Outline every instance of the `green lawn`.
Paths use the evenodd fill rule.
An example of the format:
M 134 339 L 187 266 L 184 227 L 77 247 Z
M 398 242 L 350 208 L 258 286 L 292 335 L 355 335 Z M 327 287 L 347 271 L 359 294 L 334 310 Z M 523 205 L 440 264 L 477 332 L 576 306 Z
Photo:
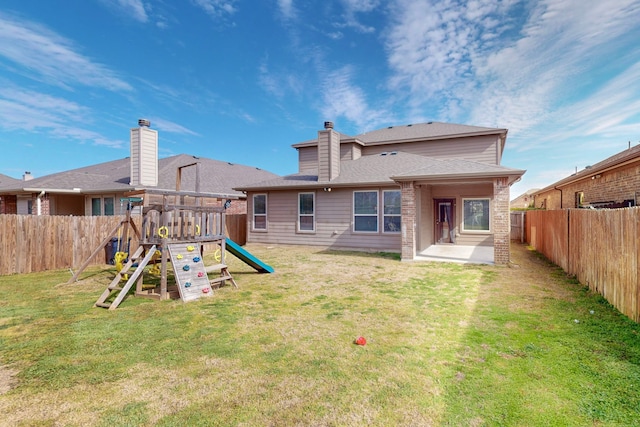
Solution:
M 615 311 L 612 307 L 522 245 L 511 248 L 517 268 L 431 263 L 402 263 L 396 255 L 320 251 L 316 249 L 249 245 L 248 250 L 275 268 L 275 274 L 259 274 L 229 255 L 229 267 L 240 288 L 224 287 L 209 298 L 187 303 L 128 297 L 115 312 L 92 307 L 113 276 L 113 269 L 86 270 L 79 282 L 68 285 L 69 271 L 0 277 L 0 425 L 19 426 L 437 426 L 640 426 L 640 327 Z M 367 337 L 365 347 L 352 343 L 357 336 Z

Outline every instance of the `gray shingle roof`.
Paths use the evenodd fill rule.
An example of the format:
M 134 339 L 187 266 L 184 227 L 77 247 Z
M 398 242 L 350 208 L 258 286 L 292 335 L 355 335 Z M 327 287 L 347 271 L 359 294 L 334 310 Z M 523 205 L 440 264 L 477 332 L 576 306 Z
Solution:
M 278 177 L 276 174 L 253 167 L 205 158 L 200 158 L 185 154 L 182 154 L 158 160 L 158 171 L 159 181 L 157 187 L 136 187 L 140 188 L 152 188 L 166 190 L 175 190 L 178 167 L 200 162 L 200 192 L 244 196 L 241 192 L 234 190 L 236 186 Z M 3 187 L 4 191 L 21 191 L 28 189 L 69 191 L 76 189 L 84 193 L 94 193 L 110 191 L 125 191 L 135 189 L 130 184 L 130 158 L 116 160 L 53 174 L 26 181 L 18 181 L 9 187 Z M 180 190 L 195 191 L 196 173 L 195 167 L 182 169 Z
M 557 187 L 561 186 L 583 179 L 587 178 L 599 172 L 625 162 L 640 158 L 640 145 L 636 145 L 613 155 L 597 163 L 567 177 L 555 182 L 552 184 L 537 191 L 536 194 L 548 191 Z
M 376 143 L 381 143 L 400 140 L 404 141 L 411 140 L 451 137 L 468 135 L 489 134 L 497 134 L 506 133 L 507 129 L 492 128 L 457 124 L 438 122 L 429 122 L 427 123 L 412 124 L 397 126 L 393 126 L 357 135 L 355 138 L 367 144 Z
M 6 188 L 12 188 L 20 184 L 23 181 L 8 176 L 3 174 L 0 174 L 0 190 Z
M 364 145 L 387 144 L 396 141 L 407 142 L 421 140 L 452 138 L 465 136 L 495 134 L 506 134 L 508 129 L 483 127 L 439 122 L 423 123 L 393 126 L 363 133 L 355 136 L 350 136 L 339 132 L 341 141 L 357 141 Z M 317 146 L 317 139 L 307 140 L 293 145 L 293 147 Z
M 235 188 L 242 191 L 293 188 L 308 188 L 330 186 L 340 186 L 392 184 L 397 180 L 419 179 L 424 180 L 466 177 L 470 178 L 498 176 L 521 176 L 525 171 L 506 167 L 458 159 L 438 159 L 402 152 L 394 154 L 364 156 L 356 160 L 345 161 L 341 162 L 340 173 L 338 177 L 331 181 L 318 181 L 318 176 L 310 174 L 295 174 Z

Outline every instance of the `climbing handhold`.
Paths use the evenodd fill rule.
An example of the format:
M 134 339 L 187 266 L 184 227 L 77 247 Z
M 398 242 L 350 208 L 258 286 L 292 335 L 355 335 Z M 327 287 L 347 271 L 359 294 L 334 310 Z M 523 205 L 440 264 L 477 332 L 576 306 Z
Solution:
M 186 282 L 185 285 L 186 288 L 191 287 L 191 283 L 190 282 Z
M 207 293 L 210 291 L 210 288 L 206 287 L 208 288 L 204 288 L 203 287 L 202 292 L 206 294 Z
M 193 261 L 197 263 L 198 262 L 200 261 L 200 257 L 195 257 L 194 256 Z
M 180 254 L 179 254 L 175 257 L 179 260 L 183 258 L 184 257 Z
M 202 272 L 198 272 L 197 276 L 199 277 L 203 277 L 204 275 L 204 273 Z
M 190 266 L 188 265 L 184 265 L 183 268 L 184 271 L 188 271 L 190 268 Z
M 191 245 L 189 245 L 188 247 L 187 245 L 187 250 L 190 252 L 195 250 L 195 247 Z

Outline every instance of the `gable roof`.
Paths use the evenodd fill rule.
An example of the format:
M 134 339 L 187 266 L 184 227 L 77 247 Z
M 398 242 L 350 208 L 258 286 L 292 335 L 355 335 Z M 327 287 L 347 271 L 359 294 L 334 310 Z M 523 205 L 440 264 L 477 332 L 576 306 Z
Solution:
M 276 174 L 253 167 L 205 158 L 201 158 L 185 154 L 158 159 L 158 187 L 135 187 L 130 184 L 130 158 L 116 160 L 53 174 L 25 181 L 17 181 L 13 186 L 3 187 L 1 191 L 36 192 L 42 191 L 68 193 L 102 193 L 110 191 L 122 192 L 138 189 L 175 190 L 178 167 L 199 163 L 200 181 L 200 192 L 204 193 L 244 197 L 243 193 L 234 190 L 235 186 L 267 179 L 278 177 Z M 195 167 L 182 169 L 180 189 L 184 191 L 195 191 L 196 175 Z
M 487 178 L 499 176 L 520 177 L 525 171 L 506 167 L 459 159 L 438 159 L 402 152 L 392 152 L 378 155 L 364 156 L 355 160 L 342 161 L 340 167 L 340 173 L 338 177 L 330 181 L 318 181 L 318 175 L 306 174 L 294 174 L 248 185 L 237 186 L 235 190 L 246 191 L 281 189 L 307 188 L 374 185 L 387 185 L 406 180 L 440 180 L 466 178 Z
M 493 134 L 507 134 L 507 129 L 491 128 L 439 122 L 430 122 L 426 123 L 412 124 L 397 126 L 393 126 L 357 135 L 355 138 L 367 144 L 392 142 L 395 141 L 403 141 L 436 139 Z
M 552 190 L 556 187 L 567 185 L 580 180 L 588 178 L 596 174 L 612 168 L 617 167 L 629 162 L 635 162 L 640 161 L 640 145 L 636 145 L 613 155 L 591 166 L 587 166 L 585 169 L 573 174 L 535 192 L 537 194 Z
M 18 179 L 13 178 L 3 174 L 0 174 L 0 189 L 7 188 L 11 188 L 16 186 L 20 184 L 22 181 Z
M 499 135 L 503 136 L 502 149 L 504 148 L 504 141 L 508 129 L 483 127 L 439 122 L 428 122 L 426 123 L 411 124 L 396 126 L 391 126 L 377 130 L 366 132 L 355 136 L 355 137 L 340 133 L 340 142 L 354 142 L 364 145 L 390 144 L 392 143 L 459 138 L 463 137 L 487 135 Z M 317 139 L 314 139 L 293 145 L 294 148 L 308 147 L 317 145 Z

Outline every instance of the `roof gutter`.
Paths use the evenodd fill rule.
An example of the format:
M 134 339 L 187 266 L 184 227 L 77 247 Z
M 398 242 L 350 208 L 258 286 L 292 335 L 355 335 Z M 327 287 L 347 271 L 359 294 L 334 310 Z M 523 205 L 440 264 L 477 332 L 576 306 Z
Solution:
M 68 193 L 73 194 L 80 193 L 82 189 L 78 188 L 68 189 L 53 189 L 33 188 L 25 188 L 21 189 L 25 192 L 38 193 L 44 193 L 45 191 L 48 193 Z

